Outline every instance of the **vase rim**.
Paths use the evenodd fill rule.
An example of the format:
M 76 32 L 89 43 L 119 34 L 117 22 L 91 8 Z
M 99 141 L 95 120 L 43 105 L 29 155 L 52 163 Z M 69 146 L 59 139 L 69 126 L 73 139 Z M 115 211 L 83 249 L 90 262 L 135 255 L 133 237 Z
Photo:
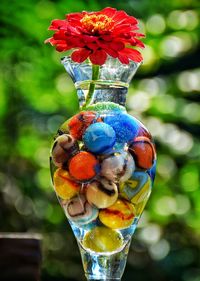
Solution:
M 84 61 L 80 63 L 76 62 L 72 60 L 70 55 L 67 55 L 65 56 L 60 59 L 62 64 L 64 64 L 68 62 L 70 63 L 79 64 L 77 65 L 85 64 L 86 62 L 90 65 L 92 65 L 92 62 L 88 59 L 87 59 Z M 136 62 L 132 60 L 131 61 L 130 59 L 128 64 L 124 64 L 119 61 L 118 58 L 114 58 L 110 56 L 107 56 L 106 62 L 102 65 L 99 66 L 102 66 L 106 64 L 106 63 L 109 59 L 112 60 L 117 60 L 119 64 L 122 64 L 120 65 L 126 66 L 126 65 L 128 66 L 132 64 L 136 64 L 138 68 L 143 62 L 143 60 L 140 62 Z

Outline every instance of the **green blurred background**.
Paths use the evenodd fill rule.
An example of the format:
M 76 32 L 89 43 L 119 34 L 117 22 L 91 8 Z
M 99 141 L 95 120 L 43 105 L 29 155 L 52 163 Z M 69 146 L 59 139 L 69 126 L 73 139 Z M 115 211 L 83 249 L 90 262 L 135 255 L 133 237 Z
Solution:
M 54 281 L 85 280 L 77 245 L 67 221 L 58 203 L 50 182 L 49 165 L 49 151 L 54 134 L 62 122 L 74 114 L 78 109 L 78 103 L 73 84 L 60 63 L 60 58 L 64 55 L 58 53 L 49 45 L 43 45 L 44 40 L 53 34 L 47 30 L 51 20 L 57 18 L 64 18 L 64 14 L 84 10 L 98 10 L 108 6 L 122 9 L 140 19 L 140 27 L 146 34 L 145 43 L 147 48 L 143 51 L 144 62 L 130 86 L 127 107 L 130 113 L 139 118 L 151 132 L 155 139 L 158 155 L 158 167 L 154 190 L 145 210 L 132 243 L 123 280 L 158 281 L 200 281 L 200 196 L 199 181 L 200 159 L 200 94 L 200 50 L 199 27 L 200 17 L 198 1 L 193 0 L 154 1 L 144 0 L 116 1 L 95 0 L 91 1 L 83 0 L 70 1 L 26 0 L 14 1 L 1 0 L 0 8 L 1 28 L 0 66 L 1 70 L 0 83 L 0 206 L 0 232 L 38 232 L 43 234 L 43 251 L 42 280 Z

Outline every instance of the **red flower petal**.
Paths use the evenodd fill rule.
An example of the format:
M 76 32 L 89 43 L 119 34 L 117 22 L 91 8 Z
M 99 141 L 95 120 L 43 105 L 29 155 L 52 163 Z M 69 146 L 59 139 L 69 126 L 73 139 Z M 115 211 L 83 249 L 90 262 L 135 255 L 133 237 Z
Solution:
M 90 44 L 86 44 L 89 49 L 93 51 L 96 51 L 97 50 L 99 46 L 95 43 L 88 43 Z
M 119 51 L 124 49 L 124 43 L 122 42 L 117 42 L 113 41 L 109 42 L 103 42 L 100 40 L 97 41 L 98 46 L 102 49 L 109 49 L 107 48 L 111 49 L 115 51 Z
M 78 28 L 71 25 L 68 25 L 66 29 L 65 29 L 68 35 L 69 33 L 70 35 L 71 36 L 76 36 L 81 35 L 81 33 Z
M 53 44 L 51 42 L 52 40 L 55 41 L 52 37 L 47 39 L 43 42 L 46 44 L 47 43 L 51 43 L 52 46 Z
M 134 25 L 138 23 L 137 19 L 133 17 L 128 15 L 126 12 L 122 11 L 119 11 L 114 15 L 113 20 L 115 20 L 117 24 L 122 24 L 124 22 L 128 23 L 132 25 Z
M 70 48 L 65 44 L 57 44 L 56 46 L 56 50 L 60 52 L 66 51 L 70 49 L 72 48 Z
M 65 21 L 67 20 L 61 20 L 57 19 L 52 21 L 50 26 L 49 29 L 50 30 L 58 30 L 62 27 L 65 27 L 69 24 Z
M 109 17 L 113 17 L 117 11 L 115 8 L 107 7 L 103 9 L 98 13 L 106 15 Z
M 123 48 L 125 49 L 119 52 L 120 56 L 122 56 L 122 61 L 124 57 L 126 57 L 136 62 L 141 62 L 143 60 L 142 56 L 140 52 L 134 49 L 130 48 Z
M 132 26 L 137 25 L 138 22 L 136 18 L 128 15 L 125 11 L 117 11 L 113 17 L 114 22 L 115 20 L 115 25 L 120 25 L 124 23 L 127 23 Z
M 145 35 L 141 33 L 134 32 L 130 32 L 130 35 L 133 37 L 145 37 Z
M 110 48 L 109 49 L 109 45 L 103 44 L 99 44 L 99 48 L 100 46 L 106 53 L 112 57 L 117 58 L 118 56 L 118 52 Z
M 113 37 L 112 36 L 107 34 L 105 36 L 104 33 L 101 37 L 102 40 L 104 41 L 108 41 L 108 42 L 113 40 Z
M 114 28 L 113 32 L 115 35 L 119 34 L 130 33 L 132 31 L 132 27 L 128 24 L 124 23 L 126 24 L 118 25 L 118 26 Z
M 67 18 L 68 22 L 75 24 L 80 24 L 80 20 L 82 19 L 83 15 L 83 13 L 71 13 L 66 15 L 66 20 Z
M 81 63 L 87 59 L 91 52 L 90 50 L 82 48 L 82 49 L 75 50 L 72 54 L 71 57 L 72 60 L 76 62 Z
M 109 45 L 111 49 L 112 48 L 114 50 L 119 51 L 123 49 L 124 49 L 124 43 L 123 42 L 119 42 L 113 41 L 112 43 L 111 41 Z
M 97 36 L 90 35 L 86 35 L 82 34 L 84 35 L 82 36 L 84 40 L 84 41 L 87 45 L 87 43 L 92 43 L 97 41 L 98 40 Z
M 65 44 L 66 46 L 66 41 L 64 40 L 55 40 L 52 36 L 50 39 L 49 37 L 46 41 L 45 39 L 45 43 L 49 43 L 53 46 L 59 44 Z
M 101 50 L 102 48 L 106 53 L 112 57 L 117 58 L 118 56 L 118 51 L 122 50 L 123 48 L 124 50 L 124 44 L 121 42 L 112 42 L 106 43 L 108 42 L 101 42 L 99 39 L 98 44 L 100 48 L 101 46 Z
M 54 34 L 53 37 L 55 40 L 66 40 L 66 38 L 65 31 L 61 30 L 60 30 Z
M 125 54 L 121 53 L 119 53 L 118 56 L 118 58 L 122 64 L 129 64 L 129 60 L 127 56 Z
M 103 65 L 105 63 L 107 56 L 106 52 L 103 50 L 98 50 L 96 51 L 89 56 L 90 59 L 93 64 L 99 65 Z
M 144 48 L 145 46 L 143 42 L 136 38 L 134 38 L 131 42 L 130 40 L 130 44 L 133 46 L 137 46 L 141 48 Z
M 66 39 L 65 39 L 68 45 L 72 47 L 70 48 L 82 48 L 86 45 L 82 37 L 67 36 Z

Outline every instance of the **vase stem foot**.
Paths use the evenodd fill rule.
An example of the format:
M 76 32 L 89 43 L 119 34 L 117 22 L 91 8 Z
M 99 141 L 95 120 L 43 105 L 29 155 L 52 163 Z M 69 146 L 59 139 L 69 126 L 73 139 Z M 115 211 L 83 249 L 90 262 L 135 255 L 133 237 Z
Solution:
M 129 240 L 125 246 L 118 252 L 108 255 L 101 253 L 96 254 L 89 251 L 83 248 L 81 244 L 79 244 L 85 275 L 88 281 L 120 281 L 124 271 L 126 264 L 127 256 L 130 244 Z

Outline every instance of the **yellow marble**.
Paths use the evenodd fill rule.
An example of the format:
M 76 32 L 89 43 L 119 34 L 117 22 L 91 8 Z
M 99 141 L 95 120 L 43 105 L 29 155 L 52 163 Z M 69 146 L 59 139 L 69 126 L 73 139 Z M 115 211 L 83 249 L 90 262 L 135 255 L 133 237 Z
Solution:
M 113 205 L 105 209 L 102 209 L 99 214 L 99 218 L 102 223 L 108 227 L 114 229 L 121 229 L 129 227 L 132 224 L 135 217 L 135 213 L 136 213 L 134 205 L 125 200 L 118 199 Z
M 93 229 L 86 234 L 83 240 L 83 247 L 88 248 L 93 251 L 101 253 L 102 252 L 110 252 L 115 251 L 123 245 L 123 239 L 120 233 L 112 229 L 102 226 L 98 226 Z
M 70 199 L 76 195 L 79 192 L 80 188 L 80 184 L 79 184 L 72 179 L 67 171 L 61 168 L 60 168 L 56 170 L 53 177 L 54 188 L 58 196 L 62 198 L 63 199 Z

